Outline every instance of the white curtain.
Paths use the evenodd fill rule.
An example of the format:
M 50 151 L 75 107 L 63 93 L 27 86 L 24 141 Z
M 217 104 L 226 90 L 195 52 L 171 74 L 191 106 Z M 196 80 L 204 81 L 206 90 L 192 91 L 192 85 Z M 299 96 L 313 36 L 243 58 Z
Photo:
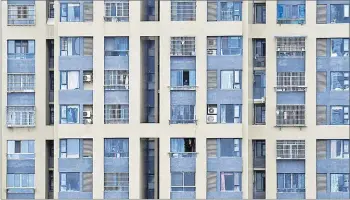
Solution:
M 338 174 L 331 174 L 331 192 L 338 192 L 338 187 L 339 189 L 338 185 L 339 174 L 338 176 Z
M 68 72 L 68 89 L 72 90 L 76 89 L 79 89 L 79 72 L 77 71 L 71 71 L 73 72 Z
M 337 158 L 337 141 L 335 140 L 331 140 L 331 158 Z
M 220 113 L 221 123 L 226 123 L 226 105 L 221 105 L 220 108 Z
M 233 84 L 234 76 L 233 71 L 222 71 L 221 74 L 221 89 L 233 89 Z
M 183 153 L 185 152 L 185 148 L 184 139 L 171 139 L 171 145 L 170 143 L 171 150 L 169 151 L 176 153 Z

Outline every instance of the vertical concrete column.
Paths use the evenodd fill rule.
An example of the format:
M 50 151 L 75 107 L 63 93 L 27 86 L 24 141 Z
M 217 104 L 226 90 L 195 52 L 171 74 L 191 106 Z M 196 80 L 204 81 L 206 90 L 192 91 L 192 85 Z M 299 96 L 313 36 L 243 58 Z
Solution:
M 274 88 L 276 85 L 277 66 L 276 57 L 276 52 L 275 48 L 276 44 L 276 40 L 274 36 L 270 34 L 270 36 L 266 38 L 266 96 L 268 97 L 266 100 L 266 125 L 270 127 L 272 127 L 276 125 L 276 107 L 277 103 L 276 98 L 276 93 Z
M 197 137 L 196 140 L 196 150 L 197 154 L 196 163 L 195 184 L 196 188 L 196 199 L 206 199 L 206 194 L 207 178 L 206 180 L 207 174 L 207 167 L 206 148 L 206 138 L 204 137 Z
M 93 198 L 96 199 L 103 199 L 104 197 L 104 138 L 102 137 L 94 137 L 93 140 Z
M 162 125 L 166 125 L 169 124 L 170 114 L 170 88 L 169 90 L 170 82 L 170 36 L 166 34 L 165 34 L 160 37 L 160 74 L 159 72 L 160 82 L 159 88 L 160 94 L 159 93 L 160 99 L 159 106 L 160 108 L 159 112 L 160 118 L 159 116 L 159 121 Z M 161 1 L 161 5 L 164 2 L 169 2 L 167 1 Z M 169 150 L 168 148 L 167 153 Z
M 316 126 L 316 86 L 315 88 L 316 78 L 316 38 L 312 36 L 314 35 L 309 34 L 305 39 L 305 45 L 306 49 L 305 56 L 305 82 L 306 86 L 309 86 L 306 91 L 305 94 L 305 113 L 307 113 L 305 116 L 305 122 L 307 126 L 311 128 Z M 311 134 L 315 134 L 317 133 L 313 131 L 309 133 Z
M 144 175 L 140 173 L 140 167 L 142 167 L 141 163 L 139 163 L 140 161 L 141 152 L 140 147 L 140 139 L 137 135 L 132 135 L 129 139 L 129 198 L 132 199 L 140 199 L 141 197 L 140 183 L 141 177 Z
M 141 89 L 140 91 L 141 83 L 141 71 L 142 73 L 140 62 L 140 57 L 142 56 L 141 51 L 140 35 L 139 34 L 140 31 L 139 28 L 141 4 L 141 1 L 129 1 L 130 17 L 130 30 L 131 28 L 129 39 L 129 98 L 129 124 L 139 124 L 141 119 Z
M 268 152 L 266 155 L 266 180 L 265 178 L 266 184 L 266 199 L 277 199 L 277 171 L 276 152 L 276 140 L 273 138 L 267 138 L 266 141 L 266 152 Z
M 317 195 L 316 180 L 316 161 L 317 163 L 316 156 L 316 141 L 317 140 L 312 137 L 308 138 L 305 142 L 305 183 L 306 193 L 305 198 L 308 199 L 316 199 Z
M 7 173 L 7 141 L 4 136 L 1 138 L 2 146 L 0 146 L 1 150 L 1 172 L 2 176 L 0 181 L 3 188 L 0 192 L 0 198 L 2 199 L 6 199 L 6 176 L 5 176 Z M 2 3 L 4 3 L 3 1 Z
M 206 123 L 206 112 L 207 86 L 207 55 L 206 50 L 207 36 L 205 35 L 196 35 L 195 42 L 196 40 L 196 85 L 198 86 L 196 90 L 196 118 L 198 121 L 198 125 L 202 125 L 201 124 L 205 125 Z M 202 3 L 205 1 L 198 1 Z
M 59 188 L 59 182 L 60 176 L 58 166 L 59 153 L 60 145 L 59 136 L 58 138 L 57 132 L 55 132 L 54 141 L 54 174 L 54 199 L 60 199 L 58 198 Z M 57 126 L 56 124 L 55 126 Z
M 48 172 L 47 163 L 47 158 L 46 141 L 44 138 L 40 138 L 35 140 L 35 145 L 34 149 L 35 153 L 35 175 L 34 179 L 35 189 L 35 199 L 46 199 L 46 185 L 48 184 L 47 179 L 47 170 Z
M 160 177 L 159 178 L 159 199 L 170 199 L 171 183 L 170 162 L 169 151 L 170 153 L 170 137 L 166 136 L 164 136 L 159 138 L 159 164 L 160 162 L 159 169 L 159 173 Z

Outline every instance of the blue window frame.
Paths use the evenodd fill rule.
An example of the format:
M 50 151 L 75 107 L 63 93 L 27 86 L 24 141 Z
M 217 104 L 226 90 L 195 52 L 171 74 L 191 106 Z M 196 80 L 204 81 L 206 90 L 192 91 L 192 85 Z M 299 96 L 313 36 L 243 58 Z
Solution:
M 60 44 L 60 55 L 63 56 L 77 56 L 81 55 L 81 38 L 77 37 L 61 37 Z
M 222 70 L 220 74 L 220 78 L 221 84 L 220 86 L 221 90 L 228 90 L 241 89 L 241 71 L 227 70 Z
M 129 50 L 129 38 L 127 37 L 106 37 L 104 42 L 105 48 L 105 56 L 128 56 Z
M 35 54 L 35 41 L 33 40 L 8 40 L 8 59 L 33 59 Z
M 227 104 L 221 104 L 220 107 L 220 122 L 223 123 L 241 123 L 241 105 Z
M 277 7 L 277 23 L 284 24 L 298 24 L 305 23 L 305 4 L 290 5 L 282 4 L 278 4 Z
M 221 49 L 221 55 L 242 55 L 242 44 L 241 37 L 234 37 L 230 36 L 232 37 L 221 37 L 221 41 L 220 45 Z
M 241 177 L 242 173 L 238 172 L 220 172 L 220 191 L 223 192 L 240 192 L 241 190 Z
M 60 81 L 61 81 L 60 85 L 60 89 L 63 90 L 74 90 L 79 89 L 80 77 L 79 71 L 61 71 L 60 74 Z
M 277 176 L 277 192 L 285 193 L 288 192 L 305 192 L 305 174 L 299 173 L 278 173 Z
M 220 143 L 220 157 L 241 157 L 241 139 L 225 138 L 221 138 L 223 139 L 219 139 Z
M 61 3 L 60 7 L 61 9 L 60 15 L 61 13 L 61 19 L 60 17 L 61 22 L 77 22 L 81 21 L 80 16 L 81 15 L 80 10 L 80 4 L 78 3 Z
M 80 140 L 78 139 L 61 139 L 60 142 L 60 158 L 79 158 L 80 156 Z
M 241 16 L 242 10 L 241 12 L 242 4 L 241 2 L 219 2 L 219 10 L 220 8 L 219 17 L 220 21 L 242 21 Z
M 331 124 L 334 125 L 348 125 L 349 123 L 349 106 L 331 106 Z
M 259 24 L 265 24 L 266 22 L 266 4 L 264 3 L 255 3 L 254 6 L 254 23 Z
M 195 105 L 171 105 L 171 123 L 174 124 L 179 124 L 194 123 L 196 120 Z
M 106 157 L 121 158 L 125 158 L 129 157 L 129 143 L 128 139 L 105 139 L 104 142 L 104 156 Z
M 348 91 L 349 89 L 349 72 L 331 72 L 331 90 L 336 91 Z
M 80 173 L 78 172 L 73 172 L 75 173 L 70 172 L 68 173 L 60 173 L 60 191 L 63 192 L 79 192 L 80 190 Z
M 60 108 L 60 120 L 61 124 L 79 124 L 80 120 L 80 110 L 79 105 L 61 105 Z
M 350 23 L 350 13 L 349 4 L 332 4 L 331 3 L 330 8 L 331 23 Z
M 330 158 L 333 159 L 349 159 L 349 140 L 330 140 Z
M 344 38 L 339 38 L 335 39 L 331 39 L 331 57 L 349 57 L 349 48 L 350 46 L 349 39 Z
M 20 173 L 22 174 L 15 173 L 17 174 L 7 174 L 7 188 L 34 188 L 34 174 L 26 174 Z
M 194 70 L 171 70 L 171 86 L 174 87 L 183 87 L 196 86 L 196 71 Z

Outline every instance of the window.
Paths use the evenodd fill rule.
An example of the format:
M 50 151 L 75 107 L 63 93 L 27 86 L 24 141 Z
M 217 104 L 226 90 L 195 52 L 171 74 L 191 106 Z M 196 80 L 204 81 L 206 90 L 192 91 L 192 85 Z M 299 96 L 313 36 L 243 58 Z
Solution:
M 16 160 L 25 159 L 34 159 L 35 142 L 32 140 L 8 140 L 7 143 L 7 159 L 12 160 L 12 159 Z
M 254 191 L 257 192 L 265 192 L 265 172 L 263 171 L 255 171 L 254 174 Z
M 220 139 L 220 157 L 241 157 L 241 139 Z
M 255 23 L 258 24 L 265 24 L 266 22 L 266 4 L 255 3 L 254 5 Z
M 331 176 L 331 192 L 349 192 L 349 174 L 330 174 Z
M 121 158 L 125 158 L 129 157 L 129 148 L 128 139 L 105 139 L 104 142 L 104 156 L 107 157 Z
M 254 157 L 257 158 L 265 158 L 266 152 L 266 146 L 265 141 L 254 141 Z
M 171 87 L 181 87 L 179 88 L 188 87 L 195 87 L 196 85 L 196 71 L 194 70 L 171 70 Z
M 61 79 L 60 89 L 63 90 L 74 90 L 79 89 L 80 82 L 79 71 L 61 71 L 60 74 L 61 76 L 60 81 Z
M 348 159 L 349 157 L 349 140 L 331 140 L 330 143 L 330 151 L 331 159 L 340 159 L 344 158 Z
M 129 20 L 129 2 L 128 0 L 126 1 L 121 0 L 119 1 L 105 1 L 105 16 L 104 18 L 105 22 L 128 22 Z
M 171 56 L 195 56 L 195 37 L 171 37 L 171 53 L 170 51 Z
M 276 114 L 276 125 L 279 126 L 304 126 L 305 124 L 305 105 L 277 105 Z
M 325 92 L 327 88 L 327 72 L 318 72 L 320 71 L 316 72 L 316 82 L 317 82 L 316 86 L 317 92 Z
M 195 139 L 191 138 L 171 138 L 170 141 L 170 149 L 171 157 L 179 158 L 180 157 L 194 157 L 196 154 L 196 146 Z
M 303 140 L 277 140 L 277 159 L 304 159 L 305 157 L 305 141 Z
M 241 190 L 241 173 L 227 172 L 221 172 L 220 175 L 220 191 L 222 192 L 231 191 L 236 192 L 240 192 Z
M 104 77 L 104 86 L 105 90 L 128 90 L 129 88 L 129 71 L 127 70 L 105 70 Z
M 78 3 L 61 3 L 60 7 L 61 9 L 61 22 L 79 22 L 81 21 L 81 17 L 79 16 L 81 15 L 80 10 L 80 4 Z
M 338 38 L 340 39 L 331 39 L 331 57 L 349 57 L 349 47 L 350 49 L 349 39 L 342 39 Z
M 241 105 L 225 104 L 227 105 L 221 104 L 220 107 L 220 122 L 223 123 L 241 123 Z
M 217 71 L 207 71 L 207 85 L 208 89 L 217 89 Z
M 349 88 L 349 72 L 331 72 L 331 90 L 338 91 L 342 91 L 347 90 L 348 92 Z
M 326 24 L 327 22 L 327 5 L 318 4 L 317 7 L 316 14 L 317 12 L 316 17 L 316 23 L 319 24 Z
M 195 105 L 171 105 L 171 123 L 174 124 L 179 124 L 194 123 L 196 120 Z
M 196 19 L 196 0 L 186 0 L 188 1 L 180 0 L 171 0 L 171 21 L 195 21 Z
M 52 104 L 49 105 L 50 115 L 50 119 L 49 124 L 52 125 L 54 124 L 54 105 Z
M 49 0 L 48 11 L 48 17 L 49 19 L 53 19 L 54 17 L 54 1 L 53 0 Z
M 316 119 L 317 125 L 326 125 L 327 123 L 327 106 L 319 105 L 317 105 L 316 108 Z
M 171 191 L 174 192 L 180 192 L 193 191 L 197 190 L 195 188 L 195 173 L 193 172 L 172 172 L 171 175 Z
M 334 125 L 345 125 L 349 124 L 349 106 L 331 106 L 331 124 Z
M 127 173 L 105 173 L 104 176 L 104 191 L 129 191 L 129 174 Z
M 221 55 L 242 55 L 242 44 L 241 37 L 221 37 Z
M 35 5 L 29 5 L 31 4 L 25 5 L 17 5 L 9 4 L 8 7 L 8 25 L 34 25 L 35 23 Z
M 8 40 L 8 59 L 34 59 L 35 49 L 35 44 L 34 40 Z
M 62 37 L 61 40 L 61 56 L 77 56 L 81 55 L 80 50 L 80 46 L 81 46 L 80 42 L 80 38 L 78 37 Z
M 10 127 L 34 127 L 35 125 L 35 107 L 33 106 L 7 106 L 7 126 Z
M 327 192 L 327 174 L 321 174 L 317 173 L 316 180 L 317 192 Z
M 331 5 L 330 12 L 331 19 L 331 23 L 349 23 L 350 21 L 350 17 L 349 4 L 333 4 L 335 5 Z
M 254 106 L 254 117 L 255 115 L 254 121 L 255 119 L 254 124 L 257 125 L 265 124 L 265 117 L 266 111 L 266 107 L 265 105 L 261 105 L 257 104 L 255 105 Z
M 278 3 L 277 6 L 277 23 L 282 24 L 304 24 L 305 22 L 305 4 L 294 5 L 286 4 L 282 4 Z
M 34 174 L 19 174 L 15 173 L 17 174 L 7 174 L 7 188 L 34 188 Z
M 80 190 L 80 173 L 60 173 L 60 191 L 63 192 L 79 192 Z
M 288 192 L 305 192 L 305 174 L 291 173 L 278 173 L 277 176 L 277 192 L 285 193 Z
M 35 81 L 35 75 L 33 74 L 8 74 L 8 80 L 7 91 L 10 92 L 24 92 L 28 91 L 33 92 L 35 88 L 34 79 Z
M 277 72 L 277 91 L 300 91 L 301 89 L 301 87 L 305 87 L 305 72 Z
M 128 56 L 129 50 L 129 41 L 128 37 L 106 37 L 104 42 L 105 50 L 105 56 Z
M 80 120 L 80 110 L 78 105 L 61 105 L 60 108 L 61 114 L 60 112 L 61 116 L 60 120 L 61 124 L 79 124 Z
M 61 139 L 60 142 L 60 158 L 79 158 L 80 156 L 80 143 L 79 139 Z
M 220 2 L 220 17 L 221 21 L 241 21 L 241 11 L 242 3 L 240 2 Z
M 224 90 L 241 89 L 241 71 L 221 71 L 221 89 Z
M 107 124 L 124 124 L 129 123 L 129 105 L 122 105 L 118 104 L 120 105 L 105 105 L 104 108 L 104 123 Z
M 303 37 L 278 37 L 276 42 L 277 46 L 276 48 L 277 50 L 277 57 L 304 57 L 305 51 L 305 38 Z

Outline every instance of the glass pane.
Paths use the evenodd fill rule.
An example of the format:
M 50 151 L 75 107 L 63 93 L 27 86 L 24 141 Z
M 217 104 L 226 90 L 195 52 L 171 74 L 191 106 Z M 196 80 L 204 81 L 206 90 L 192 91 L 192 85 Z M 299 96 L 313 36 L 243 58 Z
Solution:
M 67 139 L 67 158 L 79 158 L 79 154 L 80 148 L 79 143 L 79 139 Z
M 174 172 L 172 173 L 171 174 L 171 185 L 174 186 L 183 186 L 183 174 L 180 172 Z
M 233 157 L 234 155 L 234 140 L 232 139 L 220 139 L 220 147 L 221 157 Z
M 184 175 L 184 186 L 195 186 L 195 173 L 193 172 L 185 172 Z

